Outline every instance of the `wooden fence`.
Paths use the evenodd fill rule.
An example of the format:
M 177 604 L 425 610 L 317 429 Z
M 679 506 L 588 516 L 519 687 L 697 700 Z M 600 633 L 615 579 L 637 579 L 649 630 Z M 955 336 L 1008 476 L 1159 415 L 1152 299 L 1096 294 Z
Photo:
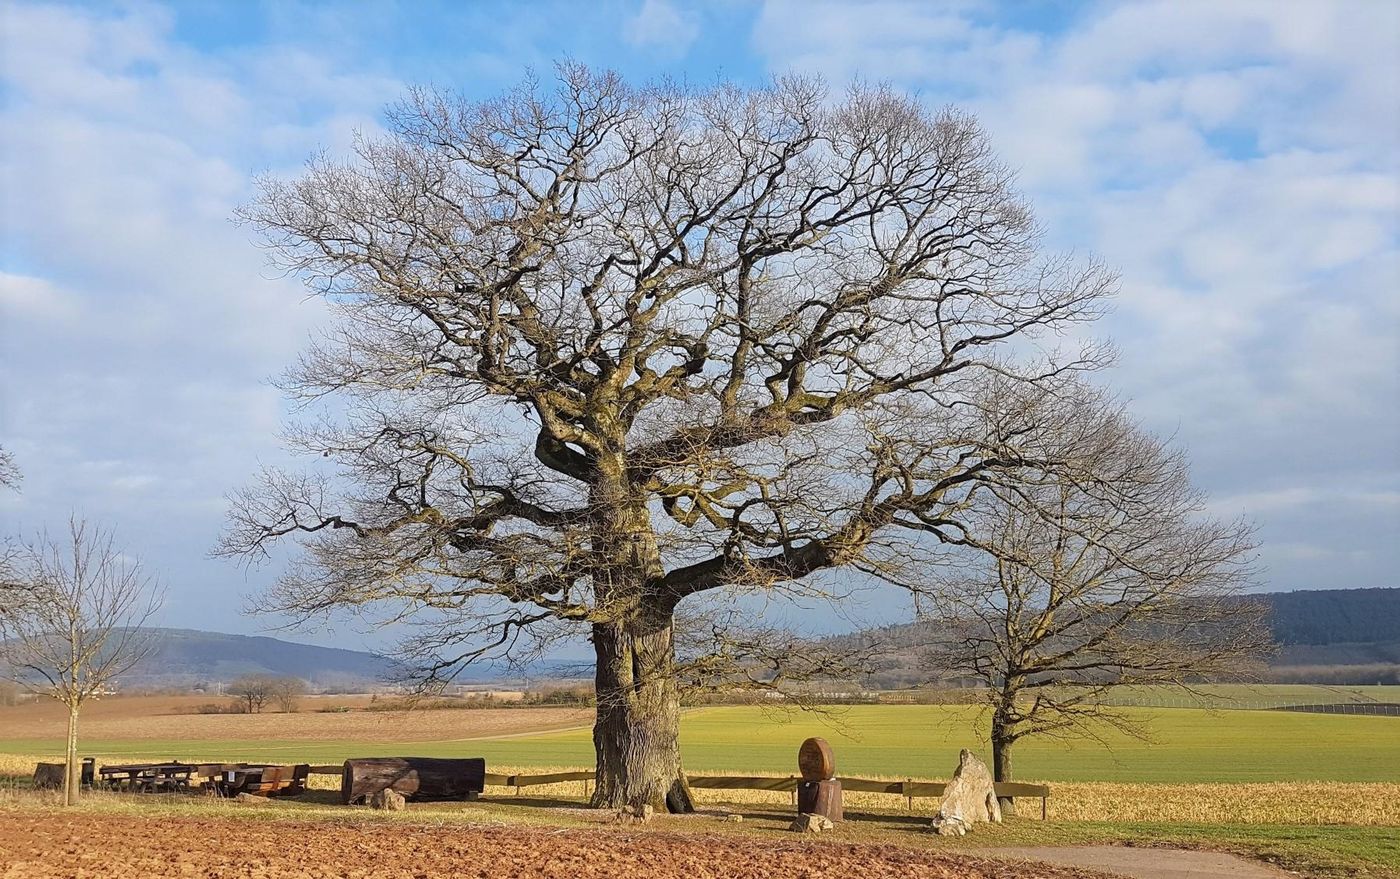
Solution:
M 918 781 L 911 779 L 900 781 L 839 777 L 844 791 L 880 793 L 902 796 L 911 811 L 914 798 L 937 798 L 943 796 L 947 784 L 940 782 Z M 692 788 L 714 790 L 748 790 L 796 793 L 799 776 L 723 776 L 689 775 L 688 782 Z M 589 784 L 595 781 L 595 771 L 584 770 L 533 775 L 486 773 L 484 783 L 490 786 L 513 787 L 518 795 L 526 787 L 572 782 L 583 782 L 585 797 L 589 791 Z M 997 797 L 1041 799 L 1043 820 L 1047 817 L 1050 787 L 1043 785 L 1010 782 L 994 784 Z M 339 765 L 311 766 L 311 773 L 340 775 L 343 767 Z

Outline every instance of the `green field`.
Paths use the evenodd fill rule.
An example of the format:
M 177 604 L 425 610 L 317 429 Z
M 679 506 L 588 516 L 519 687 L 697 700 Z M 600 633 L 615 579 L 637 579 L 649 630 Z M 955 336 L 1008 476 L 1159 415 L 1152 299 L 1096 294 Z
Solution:
M 1105 729 L 1106 746 L 1091 740 L 1027 740 L 1017 746 L 1016 767 L 1019 778 L 1052 781 L 1170 782 L 1343 781 L 1400 782 L 1400 718 L 1339 716 L 1267 711 L 1128 708 L 1123 712 L 1152 732 L 1149 742 Z M 985 751 L 984 722 L 974 707 L 929 705 L 874 705 L 836 708 L 825 714 L 770 711 L 754 707 L 711 707 L 688 710 L 682 724 L 684 763 L 691 772 L 730 770 L 762 774 L 794 773 L 797 745 L 809 735 L 825 735 L 835 749 L 841 774 L 942 778 L 954 767 L 961 746 Z M 432 742 L 184 740 L 82 740 L 84 753 L 142 758 L 302 761 L 327 764 L 355 756 L 416 754 L 422 756 L 485 756 L 489 763 L 514 766 L 592 766 L 591 733 L 582 729 L 525 736 Z M 62 747 L 58 740 L 0 739 L 0 753 L 51 754 Z
M 1129 686 L 1114 688 L 1107 695 L 1108 704 L 1123 706 L 1162 707 L 1195 707 L 1255 709 L 1295 705 L 1381 703 L 1400 703 L 1400 686 L 1392 685 L 1348 686 L 1329 686 L 1305 684 L 1213 684 L 1198 686 L 1192 694 L 1173 687 Z

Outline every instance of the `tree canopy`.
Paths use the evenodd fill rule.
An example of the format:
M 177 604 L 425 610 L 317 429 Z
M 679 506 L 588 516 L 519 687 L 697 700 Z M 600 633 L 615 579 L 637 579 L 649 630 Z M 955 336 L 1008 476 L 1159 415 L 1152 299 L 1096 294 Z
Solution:
M 385 136 L 359 139 L 349 161 L 318 155 L 298 180 L 267 179 L 242 216 L 265 235 L 275 262 L 327 298 L 338 320 L 287 376 L 285 387 L 304 402 L 334 396 L 333 416 L 299 424 L 288 439 L 314 463 L 305 473 L 271 472 L 236 500 L 224 551 L 257 556 L 278 538 L 295 537 L 306 552 L 266 597 L 267 608 L 301 615 L 374 605 L 422 625 L 415 647 L 429 676 L 447 676 L 466 662 L 520 648 L 571 624 L 586 626 L 598 654 L 600 801 L 657 800 L 655 783 L 613 785 L 628 746 L 642 738 L 673 755 L 648 776 L 679 775 L 674 739 L 673 611 L 690 596 L 716 589 L 822 594 L 834 569 L 893 580 L 912 546 L 966 541 L 961 514 L 978 488 L 1058 467 L 1078 414 L 1063 402 L 1078 373 L 1104 362 L 1107 349 L 1073 341 L 1077 325 L 1095 318 L 1116 280 L 1103 266 L 1039 253 L 1039 230 L 973 117 L 951 109 L 933 111 L 884 87 L 857 86 L 834 100 L 817 80 L 786 77 L 765 88 L 629 86 L 615 75 L 563 64 L 552 82 L 531 81 L 499 98 L 476 103 L 446 91 L 415 89 L 388 114 Z M 667 803 L 684 808 L 688 797 L 673 786 Z

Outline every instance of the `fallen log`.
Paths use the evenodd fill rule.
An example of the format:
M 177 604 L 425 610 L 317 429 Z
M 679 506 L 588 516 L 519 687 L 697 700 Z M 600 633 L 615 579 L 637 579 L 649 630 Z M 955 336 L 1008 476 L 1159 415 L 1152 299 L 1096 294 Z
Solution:
M 353 804 L 386 789 L 391 789 L 410 800 L 450 800 L 475 799 L 484 790 L 485 762 L 484 758 L 445 758 L 402 757 L 398 758 L 355 758 L 346 760 L 343 766 L 341 796 L 343 804 Z

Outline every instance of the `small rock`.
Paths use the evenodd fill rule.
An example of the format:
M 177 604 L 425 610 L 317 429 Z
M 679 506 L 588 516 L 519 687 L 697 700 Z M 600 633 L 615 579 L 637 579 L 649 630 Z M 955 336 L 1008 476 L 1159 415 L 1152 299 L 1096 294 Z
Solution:
M 267 797 L 262 797 L 247 793 L 238 793 L 235 799 L 239 803 L 255 805 L 266 805 L 270 802 Z
M 387 811 L 399 811 L 404 809 L 406 804 L 405 798 L 394 789 L 387 788 L 372 794 L 369 803 L 372 808 Z
M 791 832 L 817 834 L 835 829 L 832 821 L 824 816 L 804 813 L 798 815 L 796 820 L 788 828 Z
M 931 829 L 940 835 L 947 836 L 964 836 L 969 830 L 967 823 L 960 816 L 952 815 L 944 815 L 940 813 L 934 817 L 931 823 Z
M 722 816 L 721 820 L 727 823 L 742 823 L 744 819 L 743 815 L 739 814 L 729 814 Z

